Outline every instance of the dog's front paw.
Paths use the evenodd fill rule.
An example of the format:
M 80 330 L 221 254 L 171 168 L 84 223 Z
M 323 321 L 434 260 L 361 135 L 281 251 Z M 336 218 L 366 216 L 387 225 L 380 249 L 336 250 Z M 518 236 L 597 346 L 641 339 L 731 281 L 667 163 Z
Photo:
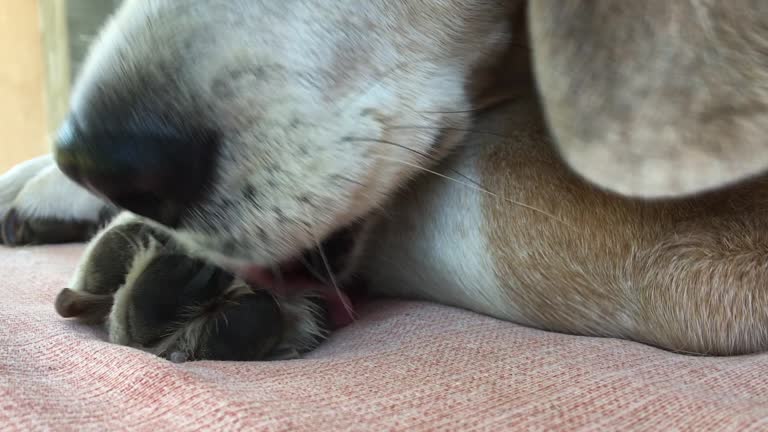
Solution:
M 75 317 L 90 323 L 106 323 L 111 342 L 141 349 L 176 362 L 190 360 L 259 360 L 292 358 L 315 347 L 326 334 L 327 313 L 323 303 L 311 291 L 279 298 L 267 291 L 254 288 L 222 269 L 190 255 L 165 232 L 146 224 L 139 218 L 125 214 L 97 236 L 87 252 L 71 285 L 72 289 L 64 289 L 57 298 L 56 309 L 64 317 Z
M 49 154 L 25 162 L 16 166 L 0 177 L 0 244 L 11 246 L 73 242 L 80 242 L 90 239 L 104 223 L 116 215 L 117 210 L 75 183 L 65 176 L 58 168 Z
M 214 360 L 245 361 L 293 358 L 315 347 L 324 335 L 324 311 L 308 292 L 301 296 L 279 298 L 265 290 L 252 287 L 221 268 L 178 251 L 164 251 L 154 250 L 139 258 L 127 277 L 125 285 L 118 289 L 108 321 L 110 338 L 113 342 L 143 349 L 176 362 L 190 360 Z

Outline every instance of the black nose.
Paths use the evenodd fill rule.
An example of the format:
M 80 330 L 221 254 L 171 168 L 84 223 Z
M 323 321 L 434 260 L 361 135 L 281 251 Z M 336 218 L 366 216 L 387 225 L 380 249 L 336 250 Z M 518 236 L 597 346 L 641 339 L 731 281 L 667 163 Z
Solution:
M 58 165 L 65 174 L 83 186 L 120 207 L 172 227 L 177 224 L 183 211 L 200 197 L 212 171 L 216 140 L 215 134 L 208 131 L 198 131 L 182 134 L 165 127 L 128 132 L 93 130 L 83 127 L 71 116 L 60 129 L 55 144 L 55 157 Z

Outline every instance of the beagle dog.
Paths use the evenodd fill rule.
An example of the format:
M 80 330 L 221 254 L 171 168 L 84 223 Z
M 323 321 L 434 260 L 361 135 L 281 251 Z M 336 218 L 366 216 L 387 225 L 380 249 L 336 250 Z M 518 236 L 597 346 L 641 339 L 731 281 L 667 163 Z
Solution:
M 4 244 L 17 245 L 93 239 L 71 283 L 56 299 L 61 315 L 107 324 L 111 340 L 175 359 L 267 359 L 294 356 L 313 348 L 340 321 L 332 317 L 349 302 L 340 289 L 363 284 L 371 294 L 437 301 L 532 327 L 575 334 L 624 338 L 680 352 L 723 356 L 768 350 L 768 237 L 764 224 L 768 208 L 768 148 L 768 4 L 756 0 L 667 2 L 466 0 L 336 1 L 126 0 L 101 33 L 73 89 L 70 115 L 55 140 L 54 153 L 19 165 L 0 178 L 0 214 Z

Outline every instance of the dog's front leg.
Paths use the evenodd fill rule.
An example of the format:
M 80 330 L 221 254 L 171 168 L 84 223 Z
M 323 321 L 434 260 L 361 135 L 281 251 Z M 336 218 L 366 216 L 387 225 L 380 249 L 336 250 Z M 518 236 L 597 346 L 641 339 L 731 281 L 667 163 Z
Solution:
M 192 254 L 174 240 L 174 233 L 148 223 L 143 219 L 125 211 L 95 236 L 85 253 L 68 288 L 63 289 L 56 300 L 56 310 L 62 317 L 75 318 L 86 323 L 106 325 L 110 342 L 137 348 L 174 361 L 192 360 L 263 360 L 292 358 L 314 348 L 328 333 L 328 311 L 320 293 L 309 291 L 280 295 L 247 283 L 220 267 Z
M 117 210 L 65 176 L 55 164 L 51 155 L 46 155 L 19 164 L 0 177 L 0 244 L 12 246 L 86 241 L 92 237 L 103 224 L 117 214 Z

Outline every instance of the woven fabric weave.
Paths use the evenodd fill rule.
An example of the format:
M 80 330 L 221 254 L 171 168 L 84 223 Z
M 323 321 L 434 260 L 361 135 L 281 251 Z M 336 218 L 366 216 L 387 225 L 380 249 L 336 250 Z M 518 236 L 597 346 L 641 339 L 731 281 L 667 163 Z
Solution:
M 329 341 L 303 360 L 263 363 L 193 362 L 177 365 L 133 349 L 107 344 L 102 332 L 58 318 L 53 308 L 53 297 L 67 283 L 83 246 L 60 246 L 10 250 L 0 247 L 0 431 L 66 431 L 144 430 L 148 431 L 227 430 L 322 431 L 443 430 L 621 430 L 768 430 L 768 355 L 727 358 L 708 358 L 677 355 L 627 341 L 569 336 L 533 330 L 453 308 L 415 302 L 381 301 L 362 306 L 359 321 L 335 333 Z

